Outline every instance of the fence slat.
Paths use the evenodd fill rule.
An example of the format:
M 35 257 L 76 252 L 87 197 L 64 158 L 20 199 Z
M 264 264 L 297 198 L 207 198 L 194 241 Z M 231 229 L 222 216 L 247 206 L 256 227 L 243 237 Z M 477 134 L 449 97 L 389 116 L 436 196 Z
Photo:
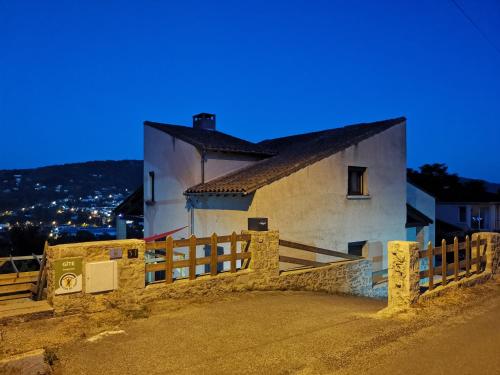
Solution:
M 213 233 L 211 237 L 211 250 L 210 254 L 211 258 L 210 267 L 210 273 L 212 276 L 217 275 L 217 237 L 216 233 Z
M 189 279 L 193 281 L 196 277 L 196 237 L 195 235 L 191 235 L 189 239 Z
M 459 271 L 459 254 L 458 250 L 459 248 L 458 239 L 455 235 L 454 240 L 453 246 L 454 254 L 454 280 L 455 282 L 458 281 Z
M 476 248 L 477 256 L 476 272 L 479 274 L 481 271 L 481 259 L 480 242 L 480 235 L 478 235 L 477 239 L 476 243 L 477 242 Z
M 314 246 L 302 244 L 286 240 L 279 239 L 279 245 L 282 246 L 310 252 L 318 254 L 328 255 L 334 257 L 338 257 L 352 260 L 356 260 L 363 259 L 363 257 L 346 253 L 320 248 Z
M 165 283 L 167 284 L 172 283 L 173 273 L 173 239 L 170 235 L 166 241 L 165 267 Z
M 466 248 L 465 252 L 466 270 L 466 275 L 468 278 L 470 274 L 470 270 L 471 248 L 470 238 L 467 234 L 466 239 Z
M 429 290 L 433 290 L 434 288 L 434 279 L 433 281 L 434 275 L 434 269 L 433 254 L 432 250 L 433 250 L 431 241 L 429 241 L 427 246 L 428 252 L 428 263 L 429 283 Z
M 447 261 L 446 257 L 447 255 L 447 251 L 446 240 L 444 239 L 442 240 L 441 249 L 442 250 L 441 254 L 442 260 L 441 258 L 442 268 L 442 285 L 445 286 L 446 286 L 447 282 Z
M 236 262 L 237 242 L 237 236 L 235 232 L 234 231 L 231 235 L 231 243 L 230 247 L 231 255 L 231 260 L 230 264 L 231 270 L 232 273 L 236 272 Z
M 282 262 L 288 263 L 297 264 L 305 266 L 318 267 L 328 265 L 328 263 L 323 263 L 310 260 L 303 259 L 285 256 L 280 255 L 279 257 L 279 261 Z

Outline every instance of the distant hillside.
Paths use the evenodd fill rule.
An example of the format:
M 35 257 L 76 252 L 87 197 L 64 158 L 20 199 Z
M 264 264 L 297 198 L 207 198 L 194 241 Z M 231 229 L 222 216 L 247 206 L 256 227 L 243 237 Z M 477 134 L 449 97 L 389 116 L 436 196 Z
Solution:
M 142 184 L 142 174 L 143 162 L 139 160 L 124 160 L 120 161 L 96 161 L 59 165 L 30 169 L 0 170 L 0 211 L 9 210 L 15 210 L 22 207 L 37 205 L 46 205 L 53 201 L 70 200 L 77 200 L 96 195 L 105 196 L 119 193 L 126 196 L 127 192 L 131 192 Z
M 500 184 L 498 183 L 494 183 L 486 181 L 484 181 L 483 180 L 486 191 L 490 193 L 495 193 L 500 192 Z M 475 181 L 475 179 L 460 177 L 460 181 L 464 183 Z

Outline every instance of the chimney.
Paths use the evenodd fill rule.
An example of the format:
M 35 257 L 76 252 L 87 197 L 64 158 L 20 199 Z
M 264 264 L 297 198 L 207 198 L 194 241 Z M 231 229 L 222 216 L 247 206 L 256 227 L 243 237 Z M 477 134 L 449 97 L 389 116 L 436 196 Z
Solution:
M 197 129 L 212 130 L 216 130 L 216 123 L 215 114 L 204 113 L 200 113 L 196 115 L 193 115 L 193 128 Z

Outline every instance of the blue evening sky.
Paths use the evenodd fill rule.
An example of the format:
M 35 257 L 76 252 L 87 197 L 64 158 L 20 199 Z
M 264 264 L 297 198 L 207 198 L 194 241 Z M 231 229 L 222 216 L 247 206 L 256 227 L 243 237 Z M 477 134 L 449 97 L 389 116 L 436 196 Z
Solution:
M 273 137 L 401 116 L 407 116 L 408 166 L 413 167 L 432 162 L 447 162 L 451 171 L 466 176 L 500 182 L 500 55 L 459 12 L 450 0 L 374 1 L 259 1 L 50 1 L 0 0 L 0 168 L 22 168 L 89 160 L 143 158 L 142 121 L 147 120 L 190 125 L 191 115 L 200 112 L 216 112 L 219 130 L 254 141 Z M 500 49 L 500 3 L 496 0 L 456 0 Z

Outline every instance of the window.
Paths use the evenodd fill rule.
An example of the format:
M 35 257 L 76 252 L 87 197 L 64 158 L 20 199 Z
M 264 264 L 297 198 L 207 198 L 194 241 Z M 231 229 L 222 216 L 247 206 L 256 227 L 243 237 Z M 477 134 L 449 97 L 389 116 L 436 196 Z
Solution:
M 150 171 L 149 174 L 149 199 L 146 200 L 146 204 L 153 204 L 155 201 L 155 173 L 154 171 Z
M 366 182 L 366 168 L 362 167 L 358 167 L 348 166 L 348 195 L 352 196 L 353 195 L 367 195 Z
M 359 256 L 363 256 L 363 248 L 366 243 L 366 241 L 359 241 L 355 242 L 349 242 L 348 245 L 348 254 L 353 255 Z
M 463 223 L 466 222 L 466 207 L 464 206 L 460 206 L 459 209 L 459 221 Z

